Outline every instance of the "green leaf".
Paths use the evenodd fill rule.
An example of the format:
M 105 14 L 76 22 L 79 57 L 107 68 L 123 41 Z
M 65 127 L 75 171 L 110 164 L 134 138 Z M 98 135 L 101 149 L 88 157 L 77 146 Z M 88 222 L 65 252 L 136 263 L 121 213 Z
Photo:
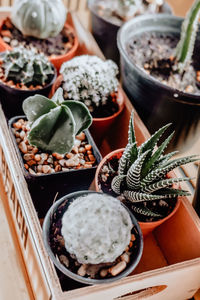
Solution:
M 28 120 L 28 121 L 33 122 L 38 118 L 44 114 L 48 113 L 52 109 L 56 108 L 57 105 L 46 97 L 41 95 L 37 95 L 31 96 L 25 99 L 22 106 L 24 113 L 25 113 Z
M 129 123 L 128 136 L 128 144 L 134 144 L 136 141 L 134 126 L 134 112 L 132 111 Z
M 127 173 L 128 170 L 130 165 L 137 159 L 137 149 L 136 142 L 132 144 L 128 144 L 125 149 L 119 161 L 119 166 L 118 171 L 119 175 L 123 175 Z
M 162 215 L 157 213 L 153 212 L 149 209 L 147 207 L 141 206 L 132 205 L 132 207 L 133 211 L 137 213 L 138 214 L 150 217 L 163 217 Z
M 62 106 L 66 106 L 71 110 L 75 123 L 75 135 L 77 135 L 81 132 L 89 127 L 92 123 L 92 117 L 88 109 L 82 102 L 78 101 L 69 100 L 67 101 L 62 102 Z
M 120 195 L 121 191 L 121 184 L 126 176 L 127 175 L 117 175 L 119 176 L 115 176 L 112 181 L 111 183 L 111 187 L 114 192 L 119 195 Z
M 149 201 L 156 200 L 160 200 L 166 198 L 166 195 L 153 195 L 151 194 L 138 192 L 125 190 L 123 193 L 124 197 L 130 201 L 135 203 Z
M 75 123 L 73 119 L 72 113 L 68 107 L 62 106 L 64 107 L 57 107 L 53 109 L 48 113 L 45 114 L 40 117 L 32 124 L 31 131 L 29 132 L 28 139 L 31 145 L 34 145 L 46 151 L 56 152 L 62 154 L 70 152 L 74 144 L 75 138 L 74 130 L 75 126 Z
M 65 100 L 64 101 L 63 94 L 63 90 L 60 86 L 56 91 L 52 98 L 50 99 L 58 105 L 62 104 Z
M 165 199 L 170 198 L 174 198 L 178 196 L 189 196 L 191 195 L 190 192 L 184 190 L 169 188 L 165 188 L 167 189 L 160 190 L 156 192 L 156 195 L 160 195 L 159 194 L 163 196 Z

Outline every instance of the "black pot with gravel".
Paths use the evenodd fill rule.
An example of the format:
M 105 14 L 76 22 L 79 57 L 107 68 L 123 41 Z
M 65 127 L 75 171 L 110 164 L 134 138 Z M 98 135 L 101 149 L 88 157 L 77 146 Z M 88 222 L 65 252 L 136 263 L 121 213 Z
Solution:
M 111 59 L 119 65 L 119 61 L 120 55 L 117 46 L 117 33 L 119 29 L 125 21 L 130 18 L 144 13 L 167 13 L 172 14 L 171 7 L 166 3 L 162 1 L 156 1 L 162 3 L 161 5 L 155 4 L 149 4 L 148 1 L 143 1 L 139 0 L 137 5 L 133 4 L 129 0 L 130 4 L 123 0 L 89 0 L 88 3 L 92 18 L 92 32 L 99 46 L 107 59 Z M 129 8 L 130 14 L 129 16 L 127 11 L 130 5 L 133 6 L 137 6 L 130 9 Z M 115 2 L 113 6 L 113 1 Z M 121 5 L 123 9 L 121 9 Z
M 9 120 L 9 127 L 11 135 L 23 173 L 28 185 L 39 218 L 43 218 L 53 202 L 55 198 L 63 196 L 67 193 L 75 191 L 79 189 L 88 189 L 93 179 L 98 164 L 101 160 L 101 155 L 93 140 L 87 128 L 90 126 L 92 119 L 88 110 L 83 104 L 79 105 L 79 102 L 72 101 L 68 101 L 66 105 L 58 102 L 62 100 L 62 89 L 60 88 L 51 100 L 45 97 L 38 95 L 27 98 L 23 104 L 23 108 L 26 116 L 18 116 Z
M 198 21 L 200 5 L 200 1 L 198 0 L 193 5 L 186 18 L 184 23 L 182 18 L 167 15 L 145 16 L 141 16 L 126 23 L 120 30 L 118 34 L 118 45 L 121 56 L 121 67 L 123 87 L 141 116 L 151 133 L 164 124 L 171 122 L 176 132 L 171 146 L 182 149 L 195 142 L 198 133 L 200 114 L 200 65 L 199 60 L 200 38 L 200 33 L 198 30 Z

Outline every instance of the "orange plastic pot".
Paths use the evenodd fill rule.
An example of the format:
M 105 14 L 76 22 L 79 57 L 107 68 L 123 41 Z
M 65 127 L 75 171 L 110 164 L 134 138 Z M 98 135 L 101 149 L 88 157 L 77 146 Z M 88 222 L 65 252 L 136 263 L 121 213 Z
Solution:
M 159 226 L 170 218 L 175 214 L 178 209 L 180 205 L 180 197 L 178 197 L 177 202 L 174 208 L 174 209 L 169 215 L 162 219 L 157 221 L 151 222 L 139 222 L 139 224 L 140 226 L 144 237 L 148 235 L 150 233 L 157 227 Z M 120 159 L 124 150 L 124 148 L 121 148 L 110 153 L 104 157 L 98 166 L 98 167 L 95 174 L 95 188 L 97 192 L 101 191 L 100 187 L 99 186 L 99 174 L 104 164 L 108 161 L 113 157 L 115 157 L 118 159 Z M 167 176 L 168 178 L 175 177 L 175 173 L 172 171 L 167 174 Z M 178 184 L 174 184 L 173 187 L 174 188 L 178 188 L 179 186 Z
M 102 118 L 93 118 L 93 122 L 90 128 L 90 131 L 96 142 L 98 146 L 100 145 L 107 132 L 116 119 L 122 111 L 124 107 L 124 104 L 125 100 L 123 92 L 121 88 L 119 88 L 117 97 L 118 111 L 114 114 L 108 117 Z M 50 95 L 50 99 L 54 94 L 55 92 L 61 84 L 63 79 L 63 75 L 59 75 L 56 80 L 52 87 Z
M 70 51 L 65 54 L 61 55 L 57 55 L 52 57 L 50 55 L 49 58 L 50 62 L 55 66 L 58 72 L 59 72 L 60 67 L 62 64 L 62 63 L 71 59 L 75 56 L 78 46 L 79 45 L 78 38 L 72 26 L 71 26 L 66 22 L 64 26 L 66 28 L 70 29 L 73 33 L 75 38 L 74 39 L 74 44 Z M 0 36 L 0 52 L 2 52 L 8 50 L 12 50 L 12 49 L 8 44 L 4 42 L 4 41 Z M 5 21 L 5 19 L 4 18 L 0 24 L 0 32 Z

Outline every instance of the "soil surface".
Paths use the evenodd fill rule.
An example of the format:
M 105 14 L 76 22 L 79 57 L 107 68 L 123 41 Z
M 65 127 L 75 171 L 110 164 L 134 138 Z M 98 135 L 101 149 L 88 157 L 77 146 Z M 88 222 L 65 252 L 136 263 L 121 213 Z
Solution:
M 0 35 L 3 40 L 9 45 L 13 48 L 18 46 L 22 44 L 26 47 L 32 46 L 38 49 L 38 51 L 45 53 L 47 56 L 51 56 L 52 58 L 55 56 L 62 55 L 67 53 L 70 51 L 74 44 L 74 35 L 72 31 L 68 28 L 64 27 L 62 31 L 55 37 L 53 37 L 45 39 L 40 39 L 33 37 L 25 36 L 14 26 L 9 18 L 7 18 L 4 23 L 0 32 Z
M 71 271 L 77 274 L 81 264 L 77 261 L 75 256 L 68 253 L 64 245 L 64 240 L 61 233 L 62 223 L 62 217 L 68 206 L 68 200 L 66 199 L 58 208 L 52 216 L 51 224 L 50 229 L 49 243 L 52 250 L 55 256 L 59 259 L 61 263 Z M 102 264 L 94 265 L 85 265 L 87 271 L 84 277 L 91 278 L 100 279 L 102 278 L 100 274 L 101 270 L 107 268 L 111 267 L 117 264 L 121 260 L 118 257 L 115 262 L 111 263 Z M 139 241 L 139 235 L 135 227 L 133 227 L 132 232 L 132 236 L 134 237 L 127 250 L 130 256 L 130 262 L 134 259 L 137 254 L 138 245 Z M 72 283 L 70 285 L 70 289 L 76 288 L 80 286 L 80 283 L 77 283 L 61 273 L 59 270 L 58 274 L 63 290 L 69 290 L 69 279 Z M 107 278 L 113 277 L 109 272 L 106 277 Z M 129 265 L 129 263 L 126 264 Z
M 177 44 L 179 40 L 179 36 L 172 35 L 168 34 L 152 33 L 144 33 L 137 37 L 135 37 L 127 43 L 127 49 L 128 55 L 133 63 L 144 70 L 145 72 L 161 82 L 175 89 L 189 93 L 194 94 L 200 94 L 200 90 L 198 87 L 198 83 L 200 79 L 199 72 L 200 67 L 195 61 L 196 55 L 194 55 L 192 63 L 187 69 L 188 70 L 181 75 L 178 71 L 178 67 L 177 63 L 174 59 L 175 49 Z
M 133 210 L 133 206 L 131 202 L 127 200 L 122 196 L 118 196 L 111 188 L 111 183 L 113 178 L 117 175 L 118 175 L 118 170 L 119 154 L 118 157 L 114 157 L 108 160 L 104 165 L 101 170 L 99 174 L 98 183 L 99 181 L 99 187 L 103 192 L 119 198 L 131 211 L 134 214 L 138 221 L 143 222 L 148 222 L 157 221 L 169 215 L 173 210 L 177 202 L 177 198 L 153 201 L 145 201 L 141 203 L 136 203 L 133 205 L 140 207 L 144 206 L 146 207 L 155 213 L 162 215 L 162 218 L 158 217 L 153 218 L 145 216 L 138 214 Z

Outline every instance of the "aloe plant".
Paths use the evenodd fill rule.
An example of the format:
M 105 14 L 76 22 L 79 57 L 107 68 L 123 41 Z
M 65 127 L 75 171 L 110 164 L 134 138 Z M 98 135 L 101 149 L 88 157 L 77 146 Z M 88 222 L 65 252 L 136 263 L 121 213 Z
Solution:
M 87 108 L 83 103 L 75 101 L 64 101 L 62 88 L 59 88 L 56 92 L 51 100 L 44 96 L 40 95 L 35 95 L 27 98 L 23 103 L 23 109 L 31 125 L 31 129 L 28 135 L 29 143 L 45 151 L 56 152 L 62 154 L 70 152 L 74 145 L 76 135 L 90 126 L 92 122 L 92 118 Z
M 200 15 L 200 0 L 196 0 L 193 4 L 186 17 L 182 25 L 181 37 L 179 42 L 176 48 L 175 55 L 176 59 L 178 60 L 178 64 L 179 70 L 181 73 L 186 70 L 186 69 L 189 63 L 190 65 L 191 58 L 193 54 L 196 37 L 198 28 L 198 23 Z
M 132 202 L 132 209 L 139 214 L 151 217 L 160 217 L 162 216 L 152 211 L 145 206 L 144 202 L 164 199 L 175 198 L 178 196 L 186 196 L 190 194 L 186 191 L 172 188 L 172 184 L 190 180 L 190 178 L 166 178 L 167 173 L 177 167 L 197 160 L 196 155 L 170 160 L 173 155 L 178 152 L 174 152 L 167 154 L 163 154 L 166 148 L 173 136 L 174 132 L 166 138 L 164 142 L 160 146 L 156 148 L 157 144 L 159 140 L 170 124 L 168 124 L 161 128 L 156 132 L 146 141 L 142 145 L 138 147 L 136 141 L 134 128 L 133 113 L 132 113 L 129 124 L 128 139 L 128 143 L 119 162 L 118 175 L 113 178 L 111 185 L 113 191 L 118 195 L 123 195 L 128 201 Z

